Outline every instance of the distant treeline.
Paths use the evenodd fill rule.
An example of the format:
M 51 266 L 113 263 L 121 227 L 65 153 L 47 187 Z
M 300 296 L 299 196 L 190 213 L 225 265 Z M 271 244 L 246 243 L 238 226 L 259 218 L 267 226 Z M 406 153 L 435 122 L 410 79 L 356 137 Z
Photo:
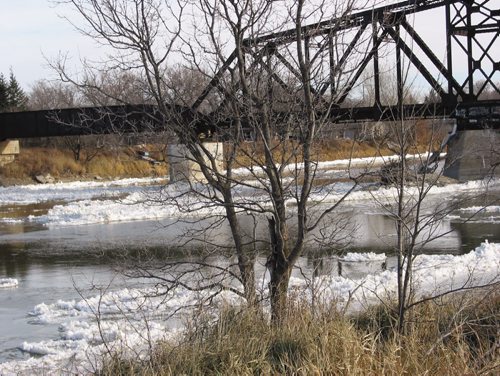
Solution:
M 27 109 L 28 98 L 19 84 L 12 70 L 10 71 L 8 80 L 3 73 L 0 73 L 0 112 L 5 112 L 22 111 Z

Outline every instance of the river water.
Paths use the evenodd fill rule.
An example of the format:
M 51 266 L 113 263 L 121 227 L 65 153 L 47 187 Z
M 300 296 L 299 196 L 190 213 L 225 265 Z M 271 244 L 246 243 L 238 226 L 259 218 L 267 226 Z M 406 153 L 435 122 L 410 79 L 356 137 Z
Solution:
M 110 290 L 133 286 L 135 282 L 125 279 L 115 268 L 118 256 L 141 249 L 152 249 L 158 254 L 170 255 L 178 259 L 183 259 L 183 253 L 198 249 L 202 243 L 194 240 L 193 229 L 207 225 L 202 221 L 164 219 L 69 226 L 49 226 L 28 220 L 5 221 L 0 224 L 0 278 L 15 278 L 18 282 L 17 287 L 0 289 L 0 362 L 25 359 L 37 355 L 23 350 L 23 343 L 61 339 L 60 323 L 37 321 L 32 312 L 36 306 L 42 303 L 49 305 L 61 301 L 77 300 L 86 294 L 96 294 L 87 290 L 92 286 L 109 286 Z M 394 263 L 392 255 L 395 239 L 394 221 L 384 208 L 365 201 L 347 203 L 335 219 L 342 218 L 345 222 L 336 234 L 340 240 L 333 245 L 329 242 L 327 247 L 320 241 L 330 237 L 318 229 L 314 241 L 310 243 L 307 254 L 299 261 L 300 273 L 342 273 L 345 277 L 356 278 L 389 267 Z M 474 207 L 499 196 L 496 192 L 470 201 L 439 223 L 436 229 L 442 236 L 425 245 L 423 252 L 431 254 L 463 254 L 473 249 L 486 239 L 493 243 L 500 243 L 500 210 L 479 213 L 472 221 L 463 222 L 461 209 Z M 25 205 L 0 205 L 0 213 L 10 218 L 26 218 L 30 215 L 42 215 L 61 202 L 50 201 L 41 203 Z M 388 255 L 387 262 L 339 263 L 339 254 L 347 252 L 367 252 L 384 253 Z M 266 221 L 247 216 L 242 219 L 247 236 L 266 240 Z M 220 248 L 231 243 L 227 226 L 221 225 L 211 230 L 211 238 Z M 263 256 L 259 266 L 263 273 L 265 260 Z M 192 232 L 188 243 L 185 235 L 188 230 Z M 443 197 L 434 197 L 436 203 L 442 201 Z

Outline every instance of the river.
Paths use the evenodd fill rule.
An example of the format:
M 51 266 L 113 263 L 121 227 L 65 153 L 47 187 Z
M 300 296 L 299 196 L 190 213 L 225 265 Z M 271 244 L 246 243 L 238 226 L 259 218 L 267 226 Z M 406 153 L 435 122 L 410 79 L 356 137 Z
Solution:
M 205 226 L 207 222 L 185 218 L 181 221 L 167 218 L 160 219 L 87 224 L 66 226 L 62 225 L 51 226 L 33 219 L 44 216 L 57 205 L 69 206 L 72 201 L 61 199 L 40 202 L 17 204 L 11 202 L 0 206 L 4 220 L 0 224 L 0 279 L 17 279 L 17 286 L 0 289 L 0 363 L 18 361 L 53 353 L 46 341 L 67 340 L 67 322 L 52 318 L 60 313 L 55 307 L 76 303 L 84 297 L 95 296 L 97 287 L 106 286 L 106 292 L 144 286 L 144 281 L 127 279 L 117 272 L 116 266 L 122 255 L 145 249 L 154 250 L 156 255 L 169 255 L 179 260 L 196 257 L 203 242 L 194 241 L 193 228 Z M 346 278 L 356 279 L 394 266 L 393 248 L 395 241 L 395 225 L 387 207 L 376 205 L 373 201 L 360 199 L 348 202 L 328 223 L 341 218 L 345 221 L 337 233 L 339 242 L 325 244 L 321 241 L 331 237 L 320 229 L 314 236 L 306 254 L 299 262 L 300 269 L 294 275 L 339 274 Z M 497 207 L 480 213 L 470 221 L 462 221 L 475 207 L 498 198 L 498 190 L 465 202 L 441 221 L 435 229 L 442 235 L 425 245 L 423 252 L 429 254 L 464 254 L 476 248 L 486 239 L 493 243 L 500 243 L 500 211 Z M 266 222 L 246 214 L 242 220 L 247 236 L 266 239 Z M 221 248 L 231 243 L 227 226 L 222 225 L 211 229 L 211 240 Z M 373 257 L 362 262 L 342 261 L 342 256 L 349 252 L 385 254 L 388 259 Z M 53 310 L 51 319 L 41 319 L 40 310 L 46 306 Z M 132 191 L 125 188 L 109 200 L 114 202 Z M 428 208 L 443 202 L 443 197 L 438 195 L 429 201 Z M 258 263 L 259 273 L 264 273 L 265 256 L 261 256 Z M 188 229 L 191 233 L 190 242 L 186 243 Z

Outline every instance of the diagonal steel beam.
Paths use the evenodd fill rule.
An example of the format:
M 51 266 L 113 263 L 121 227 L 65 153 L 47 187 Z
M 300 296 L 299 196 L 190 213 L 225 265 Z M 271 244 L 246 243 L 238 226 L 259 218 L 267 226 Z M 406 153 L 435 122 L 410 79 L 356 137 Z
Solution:
M 291 64 L 276 48 L 274 53 L 275 55 L 285 67 L 286 66 L 291 72 L 292 72 L 294 76 L 300 79 L 301 79 L 301 75 Z
M 397 47 L 401 49 L 409 59 L 410 61 L 415 67 L 422 75 L 432 87 L 443 99 L 447 94 L 440 84 L 427 69 L 424 65 L 413 52 L 413 51 L 401 38 L 391 26 L 386 25 L 382 25 L 384 29 L 392 38 L 396 43 Z
M 364 59 L 358 68 L 355 74 L 349 83 L 344 87 L 342 94 L 339 98 L 336 103 L 339 104 L 343 103 L 359 78 L 363 72 L 366 67 L 368 63 L 377 52 L 378 48 L 388 32 L 387 30 L 383 30 L 380 36 L 376 40 L 370 51 Z
M 369 24 L 362 24 L 348 46 L 344 53 L 338 62 L 336 66 L 337 67 L 341 69 L 341 68 L 345 63 L 358 42 L 368 25 Z M 320 92 L 321 95 L 323 95 L 327 89 L 327 85 L 324 86 Z M 329 73 L 333 75 L 333 72 Z
M 439 71 L 446 79 L 462 98 L 464 98 L 466 94 L 462 89 L 459 83 L 455 79 L 450 72 L 441 62 L 423 40 L 419 35 L 407 21 L 403 18 L 400 23 L 421 49 L 429 59 Z M 451 92 L 447 94 L 452 94 Z
M 222 66 L 217 72 L 194 103 L 191 108 L 196 112 L 203 101 L 204 101 L 213 88 L 217 86 L 221 79 L 223 74 L 224 74 L 235 59 L 237 55 L 236 48 L 226 60 Z
M 397 16 L 425 11 L 443 6 L 447 1 L 451 4 L 463 2 L 465 0 L 407 0 L 379 7 L 355 12 L 353 9 L 340 16 L 327 21 L 301 26 L 301 35 L 317 36 L 330 33 L 333 30 L 339 31 L 353 28 L 366 23 L 371 23 L 373 19 L 383 19 L 384 15 L 389 14 Z M 243 40 L 246 46 L 250 46 L 272 41 L 281 45 L 293 42 L 296 33 L 296 29 L 291 29 L 280 32 L 273 33 Z

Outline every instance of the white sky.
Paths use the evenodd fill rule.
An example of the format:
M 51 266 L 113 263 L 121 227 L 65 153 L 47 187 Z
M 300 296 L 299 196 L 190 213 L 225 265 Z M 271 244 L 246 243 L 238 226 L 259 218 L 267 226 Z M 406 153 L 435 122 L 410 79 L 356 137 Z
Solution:
M 73 19 L 67 6 L 55 6 L 51 0 L 0 0 L 0 70 L 4 75 L 8 75 L 11 66 L 15 75 L 25 90 L 29 91 L 35 81 L 41 79 L 57 79 L 55 73 L 48 65 L 46 59 L 56 59 L 60 53 L 68 53 L 75 68 L 80 58 L 95 59 L 99 56 L 103 56 L 105 52 L 104 48 L 97 45 L 90 39 L 82 36 L 65 20 L 60 16 L 64 14 Z M 439 58 L 444 60 L 445 55 L 444 46 L 445 37 L 444 26 L 444 8 L 435 11 L 419 13 L 415 20 L 415 27 L 420 34 L 431 47 Z M 500 6 L 500 0 L 493 0 L 493 3 L 498 2 Z M 392 2 L 396 0 L 384 0 Z
M 44 56 L 50 59 L 56 58 L 60 52 L 64 53 L 68 52 L 76 61 L 80 57 L 89 57 L 98 56 L 102 51 L 89 39 L 82 36 L 64 19 L 59 16 L 66 9 L 61 6 L 56 7 L 48 0 L 0 0 L 0 70 L 4 75 L 8 75 L 11 66 L 16 77 L 25 90 L 30 90 L 31 84 L 40 79 L 53 79 L 57 77 L 48 65 Z

